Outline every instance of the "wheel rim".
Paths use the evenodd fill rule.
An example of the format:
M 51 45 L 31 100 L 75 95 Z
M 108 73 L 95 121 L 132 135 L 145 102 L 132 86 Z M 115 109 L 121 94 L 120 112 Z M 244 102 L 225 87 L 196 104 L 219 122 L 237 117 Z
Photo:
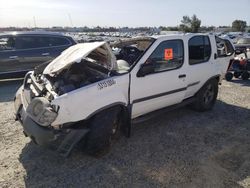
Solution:
M 214 87 L 210 84 L 208 85 L 207 85 L 204 95 L 203 100 L 204 98 L 204 103 L 207 104 L 211 103 L 213 101 L 214 95 Z

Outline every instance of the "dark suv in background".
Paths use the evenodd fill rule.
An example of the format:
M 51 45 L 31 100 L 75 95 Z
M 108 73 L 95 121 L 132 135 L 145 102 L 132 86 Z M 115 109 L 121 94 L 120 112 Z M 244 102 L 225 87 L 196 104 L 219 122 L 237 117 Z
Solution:
M 45 32 L 14 32 L 12 33 L 8 33 L 0 34 L 0 78 L 9 78 L 17 76 L 18 77 L 22 76 L 30 70 L 34 69 L 34 67 L 40 64 L 53 59 L 57 56 L 61 54 L 61 52 L 68 48 L 76 43 L 72 38 L 59 33 Z

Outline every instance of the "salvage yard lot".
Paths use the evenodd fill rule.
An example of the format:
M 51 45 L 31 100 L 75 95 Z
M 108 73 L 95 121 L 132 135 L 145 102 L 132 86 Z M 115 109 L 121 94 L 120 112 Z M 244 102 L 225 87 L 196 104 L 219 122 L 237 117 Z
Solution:
M 0 187 L 193 187 L 250 187 L 250 81 L 235 80 L 231 82 L 224 81 L 220 88 L 218 100 L 213 110 L 205 113 L 199 113 L 186 108 L 176 110 L 139 124 L 133 126 L 131 138 L 122 137 L 112 148 L 108 154 L 100 158 L 95 158 L 88 156 L 76 149 L 69 158 L 65 159 L 56 154 L 32 143 L 29 138 L 24 137 L 21 127 L 13 118 L 13 96 L 22 81 L 0 81 Z

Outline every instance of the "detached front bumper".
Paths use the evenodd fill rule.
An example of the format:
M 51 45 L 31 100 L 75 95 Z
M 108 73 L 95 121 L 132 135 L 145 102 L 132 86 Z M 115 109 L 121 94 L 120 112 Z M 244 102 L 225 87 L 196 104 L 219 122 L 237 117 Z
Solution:
M 54 149 L 62 155 L 64 156 L 68 156 L 73 148 L 85 135 L 88 131 L 87 129 L 71 129 L 57 130 L 53 128 L 49 127 L 43 127 L 41 126 L 30 118 L 26 110 L 28 105 L 27 101 L 23 93 L 25 92 L 23 87 L 20 87 L 16 94 L 14 101 L 15 110 L 15 114 L 16 120 L 18 120 L 21 124 L 22 125 L 25 136 L 29 136 L 36 144 L 46 146 L 49 148 L 53 148 Z

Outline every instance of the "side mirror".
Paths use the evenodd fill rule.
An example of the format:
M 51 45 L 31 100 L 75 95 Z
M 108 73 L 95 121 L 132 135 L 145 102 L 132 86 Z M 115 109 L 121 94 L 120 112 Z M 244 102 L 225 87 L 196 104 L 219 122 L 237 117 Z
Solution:
M 151 64 L 142 64 L 141 67 L 137 73 L 137 77 L 143 77 L 149 74 L 154 73 L 154 65 L 150 63 Z

